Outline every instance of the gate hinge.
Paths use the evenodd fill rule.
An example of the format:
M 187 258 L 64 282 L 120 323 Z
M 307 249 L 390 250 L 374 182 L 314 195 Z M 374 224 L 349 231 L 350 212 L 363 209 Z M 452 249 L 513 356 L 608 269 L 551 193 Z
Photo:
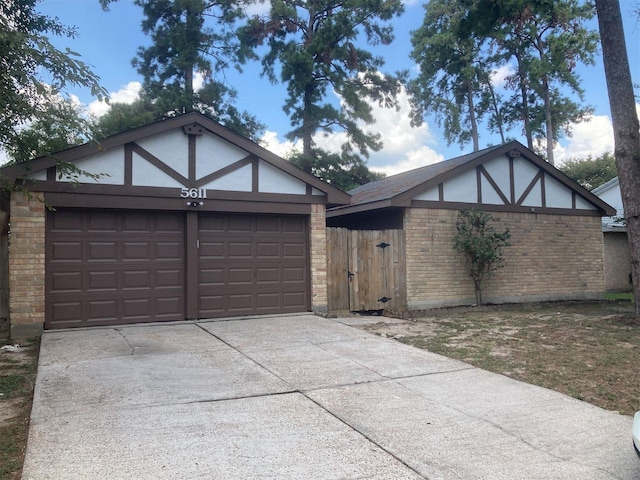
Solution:
M 380 248 L 384 249 L 390 246 L 391 246 L 391 245 L 385 242 L 383 242 L 381 243 L 376 245 L 376 247 L 380 247 Z

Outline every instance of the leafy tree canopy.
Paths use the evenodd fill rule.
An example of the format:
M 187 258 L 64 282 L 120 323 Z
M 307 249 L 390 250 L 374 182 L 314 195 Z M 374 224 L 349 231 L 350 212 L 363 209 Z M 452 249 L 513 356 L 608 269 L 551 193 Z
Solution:
M 91 134 L 90 124 L 81 116 L 75 115 L 74 106 L 67 100 L 66 87 L 77 86 L 89 88 L 92 94 L 98 98 L 106 98 L 107 92 L 99 85 L 99 77 L 92 72 L 89 66 L 79 59 L 79 54 L 68 49 L 59 51 L 49 40 L 50 35 L 74 38 L 76 34 L 75 30 L 60 23 L 58 19 L 40 14 L 36 9 L 39 0 L 6 0 L 0 3 L 0 62 L 2 69 L 0 76 L 0 100 L 3 107 L 0 111 L 0 146 L 12 156 L 14 162 L 25 162 L 51 148 L 66 147 L 82 138 L 89 138 Z M 57 144 L 48 147 L 33 134 L 38 131 L 43 134 L 52 136 Z M 25 133 L 24 129 L 30 123 L 34 131 Z
M 618 175 L 615 159 L 611 152 L 606 152 L 599 156 L 595 157 L 590 156 L 585 159 L 571 159 L 564 162 L 558 169 L 587 189 L 592 190 L 614 178 Z
M 317 148 L 314 152 L 315 161 L 313 165 L 311 173 L 319 178 L 336 187 L 344 191 L 348 191 L 361 185 L 383 178 L 383 174 L 377 173 L 369 170 L 363 160 L 357 155 L 351 156 L 350 162 L 345 162 L 345 158 L 339 154 L 326 151 Z M 301 168 L 304 164 L 305 160 L 301 152 L 296 152 L 289 157 L 288 161 Z

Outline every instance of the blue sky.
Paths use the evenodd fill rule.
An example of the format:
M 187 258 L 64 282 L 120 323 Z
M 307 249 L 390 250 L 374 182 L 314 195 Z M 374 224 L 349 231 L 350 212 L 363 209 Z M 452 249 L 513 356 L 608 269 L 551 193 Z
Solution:
M 54 44 L 77 51 L 100 77 L 102 84 L 116 100 L 134 99 L 136 85 L 130 82 L 142 82 L 141 78 L 131 65 L 138 47 L 149 42 L 140 29 L 142 11 L 129 0 L 121 0 L 111 5 L 109 11 L 103 11 L 98 0 L 43 0 L 38 5 L 38 10 L 48 15 L 58 17 L 63 24 L 77 27 L 78 36 L 74 39 L 52 38 Z M 470 146 L 463 149 L 456 145 L 447 146 L 436 123 L 430 117 L 422 128 L 410 128 L 408 118 L 408 105 L 403 97 L 403 109 L 399 112 L 376 109 L 377 124 L 372 128 L 382 134 L 385 147 L 382 152 L 372 154 L 368 164 L 372 168 L 391 174 L 469 152 Z M 250 112 L 268 127 L 264 145 L 279 155 L 285 155 L 292 146 L 285 141 L 284 134 L 290 130 L 289 119 L 282 110 L 285 94 L 283 86 L 273 85 L 265 78 L 260 77 L 260 67 L 257 62 L 245 66 L 242 75 L 231 70 L 227 72 L 227 80 L 238 92 L 238 106 Z M 609 108 L 602 62 L 598 56 L 595 66 L 579 67 L 586 95 L 586 102 L 596 108 L 592 122 L 575 126 L 572 138 L 563 140 L 556 150 L 557 159 L 600 153 L 612 149 L 613 142 L 609 116 Z M 396 39 L 392 45 L 375 50 L 386 59 L 385 71 L 389 72 L 416 67 L 408 57 L 411 48 L 410 32 L 420 26 L 423 16 L 423 2 L 406 3 L 404 15 L 394 21 Z M 640 83 L 640 22 L 632 13 L 636 0 L 621 0 L 621 7 L 625 24 L 628 50 L 634 82 Z M 92 111 L 100 111 L 89 92 L 71 89 L 70 93 L 77 96 L 80 102 L 91 107 Z M 333 147 L 340 142 L 340 134 L 329 138 L 317 138 L 318 143 Z M 483 134 L 481 138 L 481 147 L 497 143 L 499 139 Z M 594 18 L 593 28 L 598 29 Z

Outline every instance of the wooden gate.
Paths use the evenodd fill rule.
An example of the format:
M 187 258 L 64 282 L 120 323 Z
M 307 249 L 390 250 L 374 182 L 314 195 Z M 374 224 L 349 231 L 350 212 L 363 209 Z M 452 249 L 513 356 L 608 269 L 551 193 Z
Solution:
M 328 284 L 328 306 L 330 311 L 367 311 L 387 309 L 396 311 L 405 309 L 406 304 L 405 236 L 403 230 L 383 230 L 379 231 L 359 230 L 349 230 L 345 228 L 327 228 Z

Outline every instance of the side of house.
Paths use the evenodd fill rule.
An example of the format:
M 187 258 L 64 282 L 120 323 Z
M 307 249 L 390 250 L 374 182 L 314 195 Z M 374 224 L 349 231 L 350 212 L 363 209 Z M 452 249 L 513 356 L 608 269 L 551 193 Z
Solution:
M 615 216 L 606 216 L 602 218 L 602 231 L 604 246 L 605 278 L 606 290 L 614 292 L 632 292 L 631 271 L 631 258 L 626 227 L 624 220 L 624 213 L 618 176 L 593 190 L 591 192 L 616 209 Z
M 505 267 L 492 276 L 486 284 L 484 296 L 486 302 L 493 303 L 601 298 L 605 289 L 603 244 L 600 229 L 601 215 L 613 213 L 613 209 L 517 142 L 505 144 L 380 180 L 351 191 L 353 204 L 328 210 L 329 226 L 357 229 L 403 228 L 406 236 L 406 309 L 415 310 L 475 303 L 474 289 L 463 258 L 453 250 L 457 212 L 461 209 L 479 208 L 491 212 L 496 221 L 496 229 L 510 229 L 512 245 L 505 250 Z

